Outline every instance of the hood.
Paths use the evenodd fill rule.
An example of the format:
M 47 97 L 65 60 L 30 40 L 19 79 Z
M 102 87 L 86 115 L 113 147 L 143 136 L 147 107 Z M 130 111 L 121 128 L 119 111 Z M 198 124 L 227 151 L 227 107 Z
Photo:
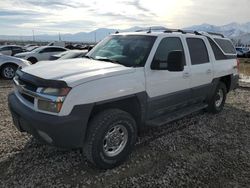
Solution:
M 22 62 L 26 60 L 24 60 L 16 57 L 4 55 L 0 54 L 0 59 L 2 59 L 6 61 L 9 61 L 7 60 L 12 61 L 16 61 L 14 62 L 21 61 Z
M 76 59 L 63 60 L 51 61 L 45 61 L 39 62 L 34 65 L 24 68 L 22 71 L 27 73 L 44 79 L 53 80 L 63 80 L 71 87 L 87 82 L 102 78 L 113 76 L 135 72 L 135 69 L 127 67 L 117 64 L 101 61 L 93 60 L 82 58 Z

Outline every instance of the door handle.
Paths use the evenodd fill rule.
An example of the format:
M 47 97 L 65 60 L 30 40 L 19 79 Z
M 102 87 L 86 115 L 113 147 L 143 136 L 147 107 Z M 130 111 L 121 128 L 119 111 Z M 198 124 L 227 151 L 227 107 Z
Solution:
M 212 72 L 211 68 L 210 70 L 209 68 L 206 72 L 207 74 L 211 74 Z
M 183 74 L 183 78 L 187 78 L 190 77 L 190 73 L 186 72 L 184 73 Z

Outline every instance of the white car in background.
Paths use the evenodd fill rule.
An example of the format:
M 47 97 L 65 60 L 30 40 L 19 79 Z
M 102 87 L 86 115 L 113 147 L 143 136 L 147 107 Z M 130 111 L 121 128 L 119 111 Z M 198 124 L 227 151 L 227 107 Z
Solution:
M 33 64 L 39 61 L 45 60 L 49 60 L 51 56 L 68 50 L 68 49 L 62 47 L 54 46 L 45 46 L 34 49 L 33 51 L 29 52 L 20 53 L 14 56 L 16 57 L 28 60 L 29 61 Z
M 15 45 L 3 45 L 5 46 L 0 46 L 0 53 L 6 55 L 13 56 L 18 53 L 21 53 L 25 51 L 23 48 L 23 47 Z
M 22 59 L 10 56 L 8 56 L 0 54 L 0 73 L 2 78 L 7 79 L 12 79 L 15 75 L 15 71 L 16 71 L 18 67 L 23 67 L 21 68 L 31 65 L 31 63 L 29 61 Z

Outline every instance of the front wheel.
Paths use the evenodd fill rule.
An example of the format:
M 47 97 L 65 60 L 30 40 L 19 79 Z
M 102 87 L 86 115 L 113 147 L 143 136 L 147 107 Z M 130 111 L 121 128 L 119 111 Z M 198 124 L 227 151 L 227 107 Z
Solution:
M 222 111 L 224 107 L 225 102 L 227 93 L 227 90 L 225 84 L 223 82 L 219 82 L 219 83 L 211 100 L 209 101 L 207 110 L 210 112 L 214 113 L 218 113 Z
M 113 168 L 119 165 L 124 162 L 133 149 L 136 142 L 137 134 L 136 122 L 130 114 L 121 110 L 117 109 L 110 109 L 102 112 L 96 115 L 90 122 L 86 140 L 84 146 L 83 150 L 87 159 L 99 168 L 104 169 L 108 169 Z
M 12 64 L 7 64 L 6 66 L 5 64 L 1 71 L 1 74 L 2 78 L 7 79 L 12 79 L 15 75 L 16 69 L 17 71 L 17 66 Z

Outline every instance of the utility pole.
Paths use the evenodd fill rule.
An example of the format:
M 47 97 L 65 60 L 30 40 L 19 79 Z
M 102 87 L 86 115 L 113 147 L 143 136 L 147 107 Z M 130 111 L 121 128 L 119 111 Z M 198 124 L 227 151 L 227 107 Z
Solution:
M 33 38 L 33 42 L 35 42 L 35 39 L 34 30 L 32 30 Z
M 96 44 L 96 30 L 94 33 L 95 42 Z
M 59 41 L 61 41 L 61 36 L 59 31 Z

